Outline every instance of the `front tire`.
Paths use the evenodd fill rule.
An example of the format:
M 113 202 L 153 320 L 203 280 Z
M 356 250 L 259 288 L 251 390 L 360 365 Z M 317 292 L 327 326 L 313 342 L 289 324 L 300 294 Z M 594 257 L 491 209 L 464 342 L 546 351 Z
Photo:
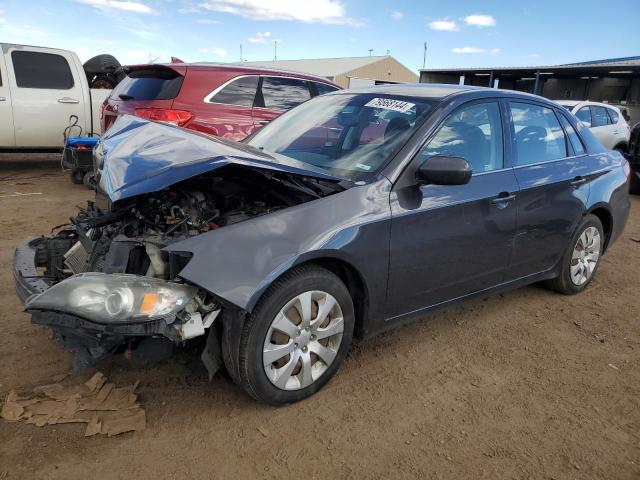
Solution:
M 571 295 L 583 291 L 591 281 L 596 272 L 603 252 L 605 237 L 601 221 L 595 215 L 589 214 L 585 216 L 569 244 L 561 260 L 559 276 L 547 282 L 547 287 L 564 294 Z
M 275 282 L 266 292 L 252 313 L 245 321 L 239 351 L 239 373 L 242 387 L 256 400 L 274 405 L 285 404 L 301 400 L 319 391 L 335 373 L 346 356 L 351 343 L 355 319 L 353 304 L 349 291 L 341 280 L 331 272 L 318 266 L 303 266 L 293 270 Z

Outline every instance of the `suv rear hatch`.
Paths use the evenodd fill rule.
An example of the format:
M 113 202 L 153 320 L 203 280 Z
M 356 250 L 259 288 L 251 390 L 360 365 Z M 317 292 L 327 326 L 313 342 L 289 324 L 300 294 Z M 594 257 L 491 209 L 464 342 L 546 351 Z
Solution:
M 190 112 L 172 109 L 174 99 L 178 96 L 188 67 L 169 65 L 136 65 L 124 67 L 124 71 L 127 75 L 114 89 L 105 102 L 101 114 L 103 133 L 113 124 L 117 116 L 123 114 L 129 114 L 152 120 L 167 122 L 183 127 L 192 117 Z

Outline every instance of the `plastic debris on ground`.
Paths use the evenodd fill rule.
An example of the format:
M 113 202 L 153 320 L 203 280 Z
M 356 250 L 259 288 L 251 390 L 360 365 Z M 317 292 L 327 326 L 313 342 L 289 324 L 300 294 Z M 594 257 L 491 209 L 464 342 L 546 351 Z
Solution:
M 40 426 L 68 423 L 86 423 L 87 427 L 84 436 L 100 434 L 112 436 L 127 432 L 144 430 L 146 426 L 145 411 L 137 401 L 136 389 L 138 384 L 118 388 L 113 383 L 109 383 L 104 375 L 98 372 L 83 384 L 63 384 L 64 376 L 54 378 L 55 383 L 34 388 L 32 394 L 20 397 L 13 389 L 8 395 L 0 413 L 1 417 L 9 421 L 19 421 Z

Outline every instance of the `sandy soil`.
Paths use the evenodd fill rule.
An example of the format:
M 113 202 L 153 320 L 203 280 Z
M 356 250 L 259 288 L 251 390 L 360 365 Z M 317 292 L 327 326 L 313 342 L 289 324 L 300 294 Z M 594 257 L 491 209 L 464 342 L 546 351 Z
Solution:
M 61 425 L 42 428 L 0 421 L 0 479 L 46 478 L 167 479 L 283 478 L 301 474 L 308 478 L 640 479 L 640 343 L 638 289 L 640 261 L 640 235 L 640 199 L 636 196 L 627 230 L 604 258 L 594 282 L 584 294 L 568 298 L 534 286 L 436 314 L 419 323 L 383 335 L 355 346 L 339 373 L 321 393 L 303 403 L 281 408 L 266 407 L 253 401 L 220 374 L 210 384 L 195 354 L 178 354 L 170 363 L 138 370 L 119 360 L 105 362 L 100 369 L 119 385 L 141 379 L 141 400 L 147 411 L 148 429 L 112 438 L 82 438 L 83 426 Z M 0 399 L 12 388 L 27 390 L 68 369 L 70 356 L 52 340 L 47 329 L 31 325 L 14 294 L 10 267 L 14 247 L 27 236 L 47 233 L 51 227 L 64 222 L 91 194 L 82 186 L 72 185 L 66 176 L 53 170 L 26 170 L 19 172 L 0 171 L 0 303 L 3 307 L 0 341 Z M 2 197 L 17 192 L 42 195 Z

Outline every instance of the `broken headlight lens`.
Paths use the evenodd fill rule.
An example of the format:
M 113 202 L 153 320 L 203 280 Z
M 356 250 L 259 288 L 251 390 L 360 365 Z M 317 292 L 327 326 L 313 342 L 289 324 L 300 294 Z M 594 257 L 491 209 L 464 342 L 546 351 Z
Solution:
M 183 309 L 196 293 L 195 287 L 148 277 L 124 274 L 82 273 L 71 277 L 57 284 L 28 302 L 27 309 L 52 310 L 68 313 L 99 323 L 133 323 L 160 319 L 174 315 Z

